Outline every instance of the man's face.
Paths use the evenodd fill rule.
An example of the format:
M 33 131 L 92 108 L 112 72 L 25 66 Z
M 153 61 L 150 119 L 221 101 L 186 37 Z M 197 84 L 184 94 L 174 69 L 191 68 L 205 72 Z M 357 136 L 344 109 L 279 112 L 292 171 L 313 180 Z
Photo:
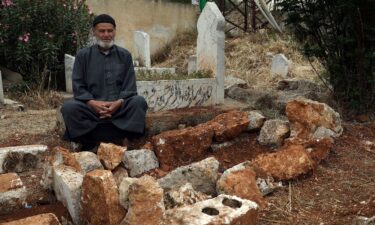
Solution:
M 96 40 L 99 46 L 103 48 L 104 49 L 108 49 L 112 47 L 114 43 L 114 40 L 116 31 L 114 27 L 111 23 L 99 23 L 93 29 Z

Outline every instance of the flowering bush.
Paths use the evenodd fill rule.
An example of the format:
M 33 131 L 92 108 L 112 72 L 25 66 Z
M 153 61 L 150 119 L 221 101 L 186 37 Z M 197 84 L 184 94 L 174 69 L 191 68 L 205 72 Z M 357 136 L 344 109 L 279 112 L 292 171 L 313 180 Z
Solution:
M 84 0 L 0 0 L 0 65 L 19 72 L 23 75 L 26 81 L 33 84 L 38 84 L 41 88 L 54 82 L 54 87 L 58 86 L 63 87 L 64 75 L 64 53 L 75 55 L 78 49 L 84 46 L 87 42 L 89 35 L 89 30 L 93 15 Z

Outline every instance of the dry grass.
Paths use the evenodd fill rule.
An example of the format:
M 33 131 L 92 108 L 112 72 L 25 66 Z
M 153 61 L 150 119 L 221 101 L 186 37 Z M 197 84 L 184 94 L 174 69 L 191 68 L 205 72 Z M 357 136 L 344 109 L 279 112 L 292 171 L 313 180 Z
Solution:
M 283 53 L 291 62 L 289 73 L 289 78 L 301 78 L 318 80 L 317 75 L 310 63 L 300 52 L 298 44 L 287 34 L 275 34 L 273 31 L 261 30 L 258 33 L 244 34 L 238 37 L 226 39 L 226 75 L 234 76 L 243 79 L 248 82 L 250 87 L 267 89 L 273 87 L 280 79 L 280 77 L 270 77 L 270 71 L 272 57 L 274 54 Z M 186 73 L 188 57 L 195 54 L 196 48 L 196 33 L 189 33 L 181 34 L 167 47 L 168 51 L 168 57 L 164 58 L 166 60 L 156 62 L 154 67 L 176 67 L 179 72 Z M 315 59 L 312 63 L 315 69 L 318 73 L 322 73 L 323 69 L 322 65 Z
M 19 102 L 25 105 L 27 109 L 35 110 L 50 109 L 54 109 L 62 105 L 63 99 L 63 98 L 59 92 L 51 90 L 47 90 L 40 92 L 37 90 L 30 90 L 22 93 L 18 92 L 9 92 L 7 93 L 7 97 L 11 99 Z

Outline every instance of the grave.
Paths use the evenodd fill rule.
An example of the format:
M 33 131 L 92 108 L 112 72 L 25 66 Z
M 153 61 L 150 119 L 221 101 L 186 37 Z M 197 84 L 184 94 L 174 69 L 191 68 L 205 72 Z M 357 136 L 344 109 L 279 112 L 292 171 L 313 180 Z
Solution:
M 138 59 L 141 66 L 143 66 L 147 68 L 149 68 L 151 67 L 151 63 L 150 44 L 150 36 L 146 33 L 142 31 L 135 31 L 134 34 L 134 45 L 135 53 L 134 58 Z
M 290 62 L 289 61 L 283 54 L 278 54 L 274 56 L 272 60 L 271 73 L 272 76 L 280 75 L 281 76 L 284 78 L 286 78 L 288 74 L 288 70 Z

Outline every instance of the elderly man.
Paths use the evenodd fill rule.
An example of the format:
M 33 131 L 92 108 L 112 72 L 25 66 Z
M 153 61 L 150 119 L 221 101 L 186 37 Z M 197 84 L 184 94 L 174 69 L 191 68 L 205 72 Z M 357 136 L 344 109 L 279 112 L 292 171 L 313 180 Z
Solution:
M 96 17 L 93 22 L 93 31 L 97 43 L 91 47 L 85 48 L 79 51 L 76 57 L 73 70 L 73 85 L 74 99 L 65 102 L 62 107 L 61 111 L 65 122 L 66 128 L 65 139 L 83 144 L 82 145 L 82 150 L 87 150 L 91 149 L 101 141 L 108 142 L 114 142 L 126 138 L 130 138 L 142 135 L 144 131 L 145 123 L 145 115 L 148 107 L 144 98 L 137 95 L 136 83 L 134 69 L 131 54 L 125 49 L 115 45 L 114 41 L 116 30 L 116 24 L 114 19 L 110 15 L 103 14 Z

